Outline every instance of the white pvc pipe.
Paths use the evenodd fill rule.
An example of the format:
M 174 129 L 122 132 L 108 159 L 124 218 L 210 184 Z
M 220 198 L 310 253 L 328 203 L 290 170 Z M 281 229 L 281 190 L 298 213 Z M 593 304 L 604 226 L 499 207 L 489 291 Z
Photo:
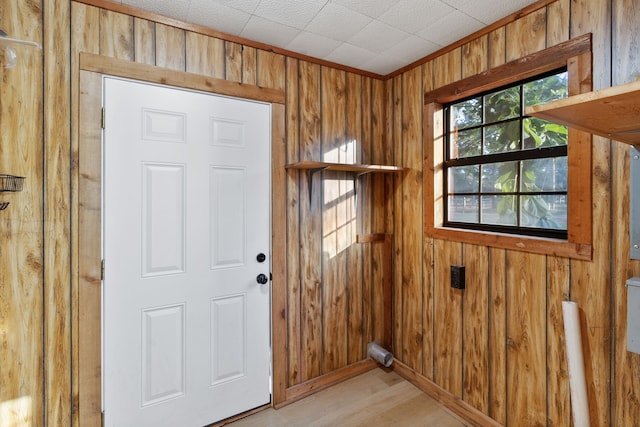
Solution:
M 584 368 L 584 360 L 582 347 L 579 314 L 578 308 L 576 302 L 563 301 L 562 306 L 564 322 L 565 336 L 569 373 L 571 403 L 573 419 L 575 427 L 589 427 L 590 423 L 587 391 Z

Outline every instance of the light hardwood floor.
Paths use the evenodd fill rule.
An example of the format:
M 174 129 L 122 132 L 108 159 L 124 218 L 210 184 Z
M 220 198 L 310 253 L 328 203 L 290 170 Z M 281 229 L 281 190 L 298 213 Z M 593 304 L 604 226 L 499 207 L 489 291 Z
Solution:
M 232 427 L 265 427 L 330 426 L 335 427 L 358 426 L 397 426 L 462 427 L 466 425 L 424 393 L 392 371 L 375 369 L 364 374 L 341 383 L 277 410 L 270 408 L 226 425 Z

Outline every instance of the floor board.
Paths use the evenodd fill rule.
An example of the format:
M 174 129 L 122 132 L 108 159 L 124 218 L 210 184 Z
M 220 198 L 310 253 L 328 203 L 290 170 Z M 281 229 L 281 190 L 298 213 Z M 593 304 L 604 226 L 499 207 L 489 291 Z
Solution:
M 270 408 L 226 425 L 233 427 L 286 427 L 359 426 L 375 427 L 380 426 L 412 426 L 462 427 L 466 425 L 424 393 L 392 371 L 375 369 L 356 377 L 348 380 L 277 410 Z

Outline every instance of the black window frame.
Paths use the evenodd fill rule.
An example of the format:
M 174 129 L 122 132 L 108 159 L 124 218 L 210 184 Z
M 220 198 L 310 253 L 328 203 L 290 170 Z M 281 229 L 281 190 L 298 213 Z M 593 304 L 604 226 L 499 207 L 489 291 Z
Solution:
M 469 100 L 477 98 L 483 99 L 487 95 L 499 92 L 509 88 L 519 87 L 521 107 L 520 114 L 516 117 L 507 119 L 498 123 L 506 123 L 516 121 L 520 122 L 520 141 L 523 142 L 523 130 L 522 121 L 532 116 L 525 114 L 524 107 L 523 87 L 528 83 L 559 74 L 567 71 L 567 67 L 563 66 L 537 75 L 453 101 L 443 105 L 444 118 L 443 123 L 444 132 L 443 145 L 444 154 L 443 169 L 443 194 L 445 198 L 443 206 L 443 227 L 448 228 L 453 228 L 536 237 L 551 238 L 563 240 L 568 240 L 568 229 L 557 229 L 530 227 L 519 225 L 501 225 L 454 221 L 449 221 L 449 197 L 456 194 L 449 191 L 449 167 L 484 165 L 511 161 L 518 162 L 519 168 L 522 161 L 537 159 L 566 157 L 568 161 L 568 145 L 555 146 L 530 149 L 520 149 L 513 151 L 479 155 L 452 159 L 450 142 L 452 133 L 451 124 L 451 107 Z M 477 197 L 478 203 L 482 204 L 482 197 L 498 195 L 503 196 L 514 195 L 518 197 L 530 195 L 565 195 L 568 205 L 568 188 L 563 191 L 550 191 L 530 192 L 522 191 L 518 181 L 517 191 L 511 192 L 483 192 L 478 181 L 477 191 L 460 193 L 457 195 L 467 195 Z M 486 124 L 483 117 L 482 124 L 466 127 L 465 130 L 482 129 L 495 123 Z M 518 203 L 517 221 L 520 222 L 520 203 Z M 482 210 L 478 205 L 478 216 Z M 520 173 L 517 180 L 521 179 Z

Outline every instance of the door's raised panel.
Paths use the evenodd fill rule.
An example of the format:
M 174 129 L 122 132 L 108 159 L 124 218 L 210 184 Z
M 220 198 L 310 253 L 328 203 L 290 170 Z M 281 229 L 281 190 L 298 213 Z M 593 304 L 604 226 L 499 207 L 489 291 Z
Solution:
M 211 125 L 212 145 L 217 146 L 235 147 L 240 148 L 245 146 L 245 123 L 241 121 L 236 121 L 218 118 L 211 118 Z
M 147 309 L 142 311 L 142 407 L 154 404 L 183 395 L 186 387 L 185 370 L 185 304 Z
M 213 167 L 210 170 L 210 199 L 211 221 L 210 228 L 211 256 L 210 263 L 211 269 L 239 266 L 245 264 L 246 252 L 246 227 L 245 184 L 246 174 L 244 168 L 235 168 Z
M 246 346 L 247 340 L 246 294 L 211 299 L 211 386 L 246 376 L 247 356 Z
M 150 109 L 142 109 L 142 137 L 144 140 L 168 142 L 181 143 L 186 143 L 186 114 L 178 112 L 163 111 Z
M 185 165 L 178 165 L 143 163 L 142 168 L 142 212 L 142 277 L 181 273 L 185 272 L 185 215 Z M 126 210 L 126 205 L 121 208 Z

